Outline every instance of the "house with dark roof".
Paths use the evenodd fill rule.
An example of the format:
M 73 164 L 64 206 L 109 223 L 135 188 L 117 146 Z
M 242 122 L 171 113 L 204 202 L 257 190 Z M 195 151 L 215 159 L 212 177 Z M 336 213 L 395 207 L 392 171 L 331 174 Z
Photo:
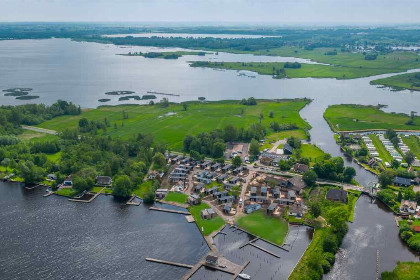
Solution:
M 309 170 L 309 166 L 305 164 L 297 163 L 295 163 L 293 169 L 295 172 L 300 173 L 304 173 L 308 171 Z
M 292 147 L 287 143 L 285 143 L 283 147 L 283 150 L 285 155 L 289 155 L 293 154 L 293 147 Z
M 417 203 L 414 201 L 406 200 L 402 200 L 401 203 L 400 208 L 400 212 L 404 214 L 415 214 L 417 206 Z
M 223 174 L 217 177 L 217 182 L 221 183 L 227 179 L 228 177 L 228 175 L 227 174 Z
M 347 191 L 339 189 L 329 189 L 326 195 L 326 199 L 333 201 L 339 201 L 337 202 L 347 203 Z
M 228 203 L 226 203 L 223 209 L 223 212 L 227 214 L 229 214 L 232 208 L 232 203 L 230 202 Z
M 105 186 L 107 187 L 112 185 L 112 181 L 111 177 L 107 176 L 97 176 L 96 179 L 96 185 L 99 186 Z
M 214 187 L 213 187 L 209 189 L 205 189 L 204 194 L 205 192 L 205 195 L 213 194 L 214 192 L 218 192 L 219 188 L 216 186 Z
M 215 215 L 215 213 L 213 209 L 211 208 L 207 208 L 209 209 L 205 209 L 201 211 L 201 218 L 204 219 L 212 219 Z
M 221 171 L 225 173 L 228 172 L 232 167 L 232 165 L 231 164 L 227 164 L 223 167 L 222 167 Z
M 250 196 L 256 196 L 257 194 L 257 188 L 255 187 L 251 187 L 250 194 Z
M 211 162 L 209 161 L 204 161 L 204 162 L 200 164 L 200 168 L 202 169 L 206 169 L 207 167 L 211 166 Z
M 280 197 L 280 190 L 278 187 L 274 189 L 273 192 L 273 198 L 277 199 L 278 198 Z
M 194 191 L 197 193 L 199 193 L 203 190 L 204 186 L 204 184 L 202 183 L 197 184 L 194 188 Z
M 250 195 L 249 200 L 253 202 L 264 203 L 268 203 L 268 200 L 266 196 L 251 196 Z
M 220 163 L 216 163 L 212 165 L 211 168 L 212 171 L 216 171 L 217 169 L 221 168 L 221 164 Z
M 229 203 L 233 202 L 235 198 L 233 197 L 235 196 L 222 196 L 224 197 L 220 197 L 218 200 L 219 203 Z
M 277 203 L 272 203 L 268 206 L 267 210 L 267 214 L 273 214 L 275 211 L 278 205 Z
M 229 178 L 229 183 L 232 184 L 237 184 L 240 180 L 240 178 L 235 176 L 236 177 L 231 178 L 230 180 Z
M 407 178 L 399 177 L 398 176 L 394 178 L 393 183 L 394 185 L 398 186 L 402 186 L 407 187 L 411 185 L 412 183 L 411 179 Z
M 261 187 L 261 191 L 260 192 L 261 196 L 267 196 L 267 187 Z
M 290 216 L 301 217 L 303 216 L 303 210 L 302 206 L 295 205 L 292 205 L 290 206 L 289 207 L 288 215 Z
M 166 189 L 157 189 L 155 192 L 155 198 L 157 199 L 161 199 L 165 198 L 166 194 L 167 196 L 168 190 Z
M 198 205 L 200 202 L 200 197 L 196 194 L 192 194 L 190 195 L 189 195 L 187 199 L 187 203 L 191 205 Z

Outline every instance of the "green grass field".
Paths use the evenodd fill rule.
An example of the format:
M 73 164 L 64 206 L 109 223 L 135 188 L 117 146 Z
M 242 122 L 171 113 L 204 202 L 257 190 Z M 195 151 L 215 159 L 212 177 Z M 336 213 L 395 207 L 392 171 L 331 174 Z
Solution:
M 416 280 L 420 279 L 420 262 L 399 262 L 393 272 L 382 272 L 381 275 L 381 279 L 384 280 Z
M 175 202 L 183 204 L 186 203 L 188 195 L 187 197 L 187 195 L 183 193 L 173 192 L 169 192 L 166 196 L 164 200 L 167 201 Z
M 415 75 L 420 73 L 418 72 L 416 73 L 410 73 L 398 75 L 386 78 L 374 80 L 370 82 L 373 85 L 382 85 L 384 86 L 393 88 L 397 90 L 407 89 L 411 90 L 420 91 L 420 80 L 415 78 Z
M 311 144 L 302 144 L 301 147 L 301 157 L 304 157 L 309 159 L 312 165 L 318 160 L 322 159 L 325 153 L 319 148 Z
M 285 72 L 286 78 L 305 78 L 309 77 L 316 78 L 326 78 L 347 79 L 351 79 L 376 75 L 392 72 L 398 72 L 401 70 L 395 69 L 371 68 L 348 67 L 317 64 L 301 64 L 301 68 L 285 68 Z M 223 65 L 220 63 L 209 63 L 205 65 L 199 62 L 194 62 L 189 66 L 232 70 L 241 70 L 252 71 L 262 75 L 273 75 L 273 67 L 277 69 L 282 69 L 285 63 L 279 62 L 261 62 L 247 63 L 243 64 L 242 62 L 224 62 Z M 283 79 L 283 76 L 279 77 Z
M 333 129 L 337 131 L 358 130 L 381 129 L 385 130 L 389 128 L 403 130 L 420 130 L 420 117 L 415 117 L 414 125 L 407 125 L 406 122 L 411 118 L 404 114 L 399 114 L 387 113 L 373 106 L 353 105 L 333 105 L 328 107 L 324 115 L 325 118 Z
M 210 220 L 203 220 L 201 217 L 201 210 L 207 209 L 211 207 L 205 203 L 201 203 L 200 205 L 194 206 L 189 207 L 188 209 L 194 218 L 199 229 L 202 233 L 205 237 L 206 236 L 215 231 L 221 228 L 225 223 L 223 219 L 224 218 L 222 218 L 218 216 Z
M 54 163 L 58 163 L 61 158 L 61 151 L 53 154 L 46 154 L 47 159 L 50 161 Z
M 191 102 L 186 112 L 180 104 L 172 104 L 167 108 L 163 108 L 159 105 L 149 106 L 132 105 L 110 106 L 105 106 L 94 109 L 84 110 L 81 116 L 61 116 L 40 124 L 40 127 L 61 131 L 67 128 L 76 128 L 80 119 L 84 117 L 89 120 L 102 121 L 107 118 L 111 125 L 103 134 L 127 139 L 139 133 L 151 133 L 154 137 L 155 141 L 167 144 L 170 149 L 181 150 L 184 137 L 188 134 L 196 134 L 213 130 L 218 128 L 222 129 L 229 124 L 239 127 L 247 127 L 251 124 L 259 122 L 259 115 L 262 111 L 264 117 L 261 123 L 268 128 L 270 123 L 275 121 L 281 124 L 295 123 L 300 129 L 282 132 L 282 136 L 293 134 L 298 134 L 304 139 L 304 128 L 310 126 L 300 117 L 299 112 L 309 101 L 305 100 L 283 100 L 278 102 L 270 101 L 260 101 L 254 106 L 241 105 L 236 101 L 211 102 L 207 103 Z M 123 119 L 123 110 L 128 114 L 128 119 Z M 274 111 L 274 118 L 268 117 L 270 111 Z M 164 114 L 173 112 L 177 114 L 169 116 Z M 114 128 L 114 122 L 119 128 Z M 240 114 L 244 110 L 243 116 Z M 270 133 L 270 129 L 266 130 Z
M 282 245 L 288 231 L 288 223 L 278 218 L 271 217 L 266 215 L 261 211 L 256 211 L 248 215 L 242 217 L 237 220 L 238 226 L 248 231 L 257 236 L 265 239 L 279 245 Z
M 403 142 L 406 144 L 415 155 L 418 158 L 416 159 L 420 159 L 420 139 L 416 136 L 412 136 L 414 135 L 407 137 L 409 138 L 402 137 Z
M 321 258 L 323 251 L 323 242 L 325 238 L 327 238 L 329 230 L 325 228 L 321 228 L 314 231 L 314 234 L 311 242 L 301 259 L 292 272 L 288 279 L 292 280 L 311 279 L 308 276 L 308 272 L 310 265 L 311 260 L 315 258 Z
M 133 194 L 141 198 L 143 198 L 146 193 L 152 188 L 152 181 L 147 181 L 138 186 L 137 187 L 133 192 Z
M 391 155 L 386 149 L 378 137 L 378 136 L 372 134 L 368 136 L 372 141 L 372 142 L 376 149 L 379 154 L 379 158 L 381 158 L 384 164 L 386 162 L 391 163 L 392 159 L 393 159 Z
M 78 194 L 78 192 L 70 188 L 62 188 L 64 189 L 60 189 L 54 192 L 58 195 L 69 197 L 71 198 Z
M 281 47 L 281 48 L 259 51 L 251 51 L 257 55 L 265 55 L 304 58 L 331 65 L 313 64 L 302 64 L 301 68 L 297 69 L 285 68 L 287 78 L 303 78 L 307 77 L 322 78 L 350 79 L 370 76 L 387 73 L 392 73 L 403 72 L 409 69 L 420 68 L 420 62 L 416 53 L 412 52 L 395 52 L 384 55 L 379 55 L 376 60 L 365 60 L 363 54 L 359 53 L 344 52 L 338 51 L 336 55 L 325 55 L 326 52 L 335 50 L 331 48 L 319 48 L 312 50 L 304 50 L 303 48 L 289 47 Z M 273 66 L 277 69 L 283 68 L 284 63 L 263 62 L 265 63 L 256 62 L 243 64 L 240 62 L 225 62 L 224 65 L 216 64 L 212 63 L 203 67 L 225 69 L 253 71 L 265 75 L 273 75 Z M 202 66 L 192 62 L 191 66 Z
M 349 193 L 348 199 L 349 211 L 349 215 L 348 220 L 349 222 L 353 222 L 354 217 L 355 205 L 357 201 L 358 197 L 357 195 L 351 194 Z

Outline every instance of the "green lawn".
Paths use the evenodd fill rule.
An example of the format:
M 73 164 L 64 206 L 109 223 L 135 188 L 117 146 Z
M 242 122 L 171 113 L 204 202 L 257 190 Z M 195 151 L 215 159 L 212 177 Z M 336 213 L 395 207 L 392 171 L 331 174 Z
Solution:
M 139 133 L 152 133 L 156 142 L 168 143 L 168 148 L 175 150 L 181 150 L 183 140 L 186 134 L 196 134 L 222 128 L 229 124 L 239 127 L 247 127 L 254 123 L 258 123 L 260 113 L 265 114 L 262 123 L 270 134 L 269 124 L 274 121 L 280 124 L 296 124 L 300 129 L 282 132 L 283 136 L 291 135 L 297 133 L 304 136 L 304 129 L 310 126 L 300 117 L 299 112 L 309 101 L 305 100 L 284 100 L 277 102 L 264 100 L 253 106 L 242 105 L 235 101 L 207 102 L 209 103 L 189 102 L 188 111 L 184 111 L 181 104 L 172 104 L 167 108 L 163 108 L 159 105 L 149 106 L 132 105 L 104 106 L 94 109 L 84 110 L 81 116 L 61 116 L 40 124 L 40 127 L 61 131 L 67 128 L 76 128 L 80 119 L 84 117 L 89 120 L 102 121 L 107 118 L 111 125 L 106 132 L 98 132 L 108 135 L 127 139 Z M 128 119 L 123 119 L 123 110 L 128 114 Z M 274 111 L 274 118 L 268 117 L 270 111 Z M 173 112 L 177 114 L 170 116 L 164 114 Z M 118 128 L 113 128 L 116 123 Z
M 372 141 L 372 142 L 376 149 L 379 154 L 379 158 L 381 158 L 384 164 L 386 162 L 391 163 L 392 159 L 393 159 L 391 155 L 386 149 L 378 137 L 378 136 L 372 134 L 368 136 Z
M 382 272 L 381 275 L 381 279 L 384 280 L 416 280 L 420 279 L 420 262 L 399 262 L 393 272 Z
M 60 189 L 54 192 L 57 194 L 63 196 L 69 197 L 71 198 L 78 194 L 78 192 L 70 188 L 62 188 L 64 189 Z
M 137 186 L 137 187 L 133 192 L 133 194 L 141 198 L 152 188 L 152 181 L 147 181 Z
M 89 191 L 93 193 L 97 193 L 102 189 L 104 188 L 99 186 L 95 186 Z M 100 193 L 103 194 L 112 194 L 113 192 L 111 188 L 106 188 Z
M 205 203 L 201 203 L 200 205 L 194 206 L 189 207 L 188 209 L 194 218 L 196 222 L 198 227 L 204 236 L 206 236 L 215 231 L 221 228 L 225 223 L 225 222 L 222 217 L 217 216 L 210 220 L 203 220 L 201 217 L 201 210 L 207 209 L 211 207 Z
M 355 205 L 357 201 L 358 197 L 358 195 L 352 194 L 349 193 L 348 197 L 349 213 L 348 221 L 351 222 L 353 222 L 354 217 Z
M 319 148 L 311 144 L 302 144 L 301 147 L 301 157 L 304 157 L 309 159 L 311 163 L 312 164 L 316 162 L 317 160 L 322 159 L 325 153 Z
M 411 90 L 420 91 L 420 80 L 415 78 L 415 75 L 420 73 L 418 72 L 416 73 L 408 73 L 394 76 L 386 78 L 379 79 L 371 81 L 370 83 L 374 85 L 381 85 L 399 90 L 403 89 L 407 89 Z
M 416 159 L 420 159 L 420 141 L 418 137 L 413 135 L 406 138 L 407 137 L 402 137 L 403 142 L 406 144 L 415 155 L 418 158 Z
M 61 158 L 61 151 L 53 154 L 46 154 L 47 159 L 50 161 L 54 163 L 58 163 Z
M 328 121 L 333 130 L 343 131 L 354 130 L 383 129 L 385 130 L 389 128 L 401 130 L 420 130 L 420 117 L 415 117 L 414 124 L 412 125 L 407 125 L 406 122 L 410 119 L 408 115 L 404 114 L 387 113 L 373 106 L 353 105 L 335 105 L 329 106 L 324 114 L 325 119 Z
M 327 228 L 321 228 L 315 230 L 312 240 L 310 244 L 302 257 L 299 262 L 294 269 L 288 279 L 291 280 L 295 280 L 310 279 L 309 272 L 311 263 L 313 259 L 318 259 L 322 258 L 323 250 L 323 241 L 327 238 L 329 231 Z
M 256 211 L 248 215 L 242 217 L 237 220 L 238 226 L 248 231 L 257 236 L 265 239 L 279 245 L 282 245 L 288 231 L 288 223 L 279 218 L 275 218 L 267 215 L 261 210 L 260 211 Z
M 186 203 L 188 195 L 187 197 L 187 195 L 183 193 L 173 192 L 169 192 L 166 196 L 164 200 L 166 201 L 170 201 L 179 203 L 183 204 Z

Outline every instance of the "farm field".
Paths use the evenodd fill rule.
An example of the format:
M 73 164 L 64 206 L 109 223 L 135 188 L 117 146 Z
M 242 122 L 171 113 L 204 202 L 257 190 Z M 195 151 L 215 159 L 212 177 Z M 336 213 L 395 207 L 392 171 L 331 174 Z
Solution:
M 416 77 L 420 77 L 420 72 L 416 72 L 418 73 L 411 73 L 398 75 L 386 78 L 374 80 L 370 82 L 373 85 L 382 85 L 384 86 L 393 88 L 397 90 L 410 89 L 408 90 L 420 91 L 420 78 L 416 78 Z
M 328 122 L 333 130 L 338 131 L 366 130 L 373 129 L 380 129 L 385 130 L 390 128 L 397 130 L 420 130 L 420 117 L 415 117 L 413 126 L 405 124 L 410 120 L 409 116 L 405 114 L 387 113 L 373 106 L 366 106 L 360 105 L 346 104 L 344 105 L 333 105 L 328 107 L 324 114 L 324 117 Z
M 288 226 L 287 222 L 282 220 L 278 218 L 270 217 L 266 215 L 261 211 L 256 211 L 248 215 L 239 218 L 237 222 L 239 227 L 244 229 L 259 237 L 263 238 L 276 244 L 282 245 L 288 231 Z
M 300 150 L 301 148 L 301 157 L 307 158 L 310 160 L 311 164 L 314 164 L 315 162 L 323 157 L 325 153 L 319 148 L 318 147 L 311 144 L 302 144 Z
M 257 105 L 251 106 L 242 105 L 235 101 L 207 102 L 209 103 L 190 102 L 187 111 L 183 110 L 183 106 L 179 104 L 171 104 L 166 109 L 159 105 L 148 106 L 136 105 L 104 106 L 93 109 L 84 110 L 82 114 L 77 116 L 63 116 L 41 123 L 39 127 L 60 131 L 69 128 L 77 128 L 80 118 L 86 118 L 90 121 L 103 121 L 106 117 L 111 126 L 104 132 L 100 129 L 99 134 L 127 139 L 140 133 L 153 135 L 155 142 L 160 142 L 168 145 L 168 149 L 181 150 L 184 137 L 188 134 L 196 135 L 201 132 L 206 132 L 216 129 L 223 129 L 226 125 L 231 124 L 237 127 L 247 127 L 254 123 L 258 123 L 260 112 L 265 116 L 262 120 L 262 124 L 267 128 L 267 134 L 273 134 L 268 125 L 275 120 L 280 124 L 296 124 L 298 129 L 279 132 L 285 137 L 290 133 L 306 139 L 304 129 L 310 126 L 300 117 L 299 112 L 309 101 L 300 99 L 299 100 L 259 101 Z M 268 117 L 270 110 L 274 113 L 273 119 Z M 127 113 L 129 118 L 123 119 L 123 112 Z

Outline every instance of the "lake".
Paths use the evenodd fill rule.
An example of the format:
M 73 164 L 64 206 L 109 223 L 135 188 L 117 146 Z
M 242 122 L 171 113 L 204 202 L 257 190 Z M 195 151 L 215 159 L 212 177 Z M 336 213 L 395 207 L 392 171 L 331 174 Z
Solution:
M 149 279 L 179 279 L 186 273 L 187 269 L 147 262 L 144 258 L 149 257 L 190 264 L 194 264 L 210 250 L 194 222 L 189 224 L 183 215 L 173 214 L 149 210 L 145 205 L 129 206 L 114 200 L 112 196 L 100 196 L 91 203 L 73 203 L 63 197 L 55 196 L 43 197 L 45 190 L 41 188 L 29 192 L 18 183 L 0 183 L 0 279 L 118 279 L 122 278 Z
M 342 156 L 329 127 L 323 118 L 324 110 L 331 104 L 354 103 L 367 105 L 388 104 L 384 111 L 408 113 L 413 110 L 417 112 L 420 101 L 420 92 L 394 91 L 369 85 L 370 80 L 395 75 L 390 74 L 351 80 L 319 79 L 273 79 L 269 76 L 258 75 L 254 78 L 239 76 L 237 71 L 218 71 L 211 69 L 189 67 L 188 61 L 195 60 L 256 62 L 273 61 L 293 61 L 313 63 L 305 59 L 220 53 L 202 56 L 185 56 L 175 60 L 153 59 L 115 55 L 137 51 L 170 51 L 183 49 L 166 49 L 146 47 L 129 47 L 80 42 L 63 39 L 43 40 L 0 41 L 0 89 L 16 87 L 30 87 L 34 89 L 32 94 L 41 96 L 31 102 L 51 104 L 60 99 L 71 101 L 85 108 L 101 105 L 99 98 L 113 98 L 108 104 L 121 104 L 116 97 L 103 95 L 106 91 L 123 90 L 134 90 L 141 96 L 149 91 L 180 94 L 179 97 L 169 96 L 170 101 L 178 102 L 205 97 L 209 100 L 240 99 L 249 97 L 264 98 L 310 98 L 314 101 L 302 110 L 300 115 L 311 124 L 312 142 L 334 156 Z M 158 213 L 151 213 L 142 207 L 125 207 L 109 198 L 101 196 L 90 205 L 81 205 L 56 197 L 42 198 L 41 194 L 26 194 L 19 188 L 1 185 L 0 190 L 0 207 L 3 245 L 0 266 L 11 277 L 42 275 L 51 279 L 65 277 L 71 267 L 73 273 L 82 276 L 109 279 L 117 277 L 146 275 L 156 277 L 172 276 L 174 280 L 185 273 L 185 269 L 169 268 L 165 266 L 145 263 L 145 255 L 182 262 L 193 263 L 208 251 L 196 227 L 186 224 L 183 217 Z M 362 270 L 355 268 L 367 266 L 370 270 L 372 254 L 376 257 L 376 248 L 380 249 L 381 271 L 392 269 L 397 259 L 411 259 L 415 256 L 399 241 L 393 216 L 379 204 L 370 204 L 362 197 L 356 204 L 355 223 L 349 225 L 350 230 L 343 242 L 343 248 L 329 279 L 337 275 L 351 280 L 355 274 L 362 277 Z M 376 177 L 348 160 L 346 164 L 357 169 L 357 180 L 364 185 L 377 181 Z M 0 103 L 10 105 L 26 103 L 0 94 Z M 372 238 L 368 246 L 353 244 L 361 236 Z M 64 257 L 71 259 L 71 264 L 57 260 Z M 383 244 L 390 244 L 389 248 L 382 248 Z

